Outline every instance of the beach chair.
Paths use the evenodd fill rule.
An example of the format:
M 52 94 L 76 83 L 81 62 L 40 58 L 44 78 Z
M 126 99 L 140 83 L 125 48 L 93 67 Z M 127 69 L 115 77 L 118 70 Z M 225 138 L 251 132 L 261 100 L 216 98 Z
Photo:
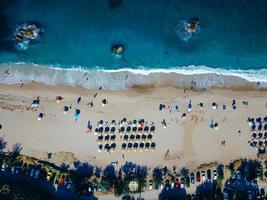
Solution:
M 116 143 L 112 143 L 110 146 L 110 151 L 113 152 L 114 152 L 116 147 Z
M 98 133 L 103 133 L 103 127 L 99 127 L 98 129 Z
M 136 142 L 133 144 L 133 148 L 135 152 L 136 151 L 138 147 L 138 142 Z
M 153 136 L 152 134 L 148 134 L 147 138 L 148 140 L 152 140 Z
M 150 128 L 150 132 L 154 133 L 155 129 L 155 126 L 151 126 Z
M 115 127 L 111 127 L 110 132 L 113 133 L 115 132 L 116 128 Z
M 107 126 L 106 126 L 104 130 L 105 133 L 109 133 L 110 128 Z
M 135 135 L 131 134 L 129 138 L 130 138 L 131 142 L 132 141 L 135 139 Z
M 116 139 L 116 134 L 115 136 L 114 134 L 110 136 L 110 140 L 113 141 Z
M 130 141 L 127 146 L 127 150 L 130 151 L 132 148 L 133 145 Z
M 138 133 L 135 137 L 136 140 L 140 140 L 141 138 L 141 137 Z
M 109 144 L 105 144 L 104 149 L 105 152 L 109 152 L 110 149 Z
M 106 135 L 104 138 L 105 141 L 109 141 L 110 137 L 109 135 Z
M 255 131 L 256 127 L 255 123 L 253 123 L 251 127 L 251 131 Z
M 124 151 L 125 151 L 125 150 L 127 146 L 126 142 L 125 144 L 124 142 L 121 147 L 121 150 Z
M 139 145 L 139 150 L 142 151 L 143 151 L 144 147 L 145 146 L 143 142 L 142 141 Z
M 98 147 L 98 152 L 101 152 L 103 148 L 103 145 L 101 143 Z
M 102 142 L 103 138 L 103 136 L 101 135 L 97 137 L 97 141 L 100 142 Z
M 132 132 L 136 132 L 137 131 L 137 127 L 135 125 L 132 129 Z
M 146 142 L 145 145 L 145 150 L 148 151 L 150 147 L 150 143 L 148 142 Z
M 123 133 L 125 131 L 125 127 L 124 126 L 120 127 L 119 132 L 119 133 Z
M 141 138 L 144 142 L 147 138 L 147 137 L 144 133 Z
M 256 138 L 261 139 L 263 137 L 263 133 L 261 132 L 259 132 L 257 136 L 259 136 Z
M 95 134 L 96 136 L 98 132 L 98 128 L 95 128 L 94 136 Z
M 261 131 L 262 129 L 262 124 L 259 124 L 258 127 L 258 131 Z
M 149 127 L 147 126 L 144 127 L 144 132 L 148 132 L 149 131 Z
M 253 132 L 251 138 L 254 139 L 257 137 L 257 133 L 255 132 Z
M 151 150 L 154 151 L 156 146 L 155 142 L 152 142 L 151 145 Z
M 126 132 L 130 133 L 129 132 L 131 131 L 131 127 L 129 125 L 126 129 Z
M 138 132 L 142 132 L 143 131 L 143 127 L 141 126 L 139 127 L 138 128 Z
M 129 137 L 128 135 L 124 135 L 123 138 L 124 141 L 128 141 Z

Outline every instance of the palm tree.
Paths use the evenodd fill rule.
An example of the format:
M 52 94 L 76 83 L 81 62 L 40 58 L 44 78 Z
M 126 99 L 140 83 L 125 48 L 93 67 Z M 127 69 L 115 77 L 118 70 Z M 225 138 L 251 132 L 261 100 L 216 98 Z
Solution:
M 12 151 L 14 155 L 19 155 L 22 149 L 21 143 L 15 143 L 14 145 L 13 143 L 12 150 Z
M 153 176 L 154 182 L 158 185 L 160 185 L 162 181 L 162 178 L 163 174 L 161 169 L 157 167 L 158 168 L 154 168 L 153 171 Z
M 180 174 L 181 172 L 182 177 L 187 177 L 189 174 L 189 169 L 185 167 L 181 168 Z
M 5 141 L 3 136 L 1 136 L 0 139 L 0 152 L 3 152 L 7 145 L 7 142 Z

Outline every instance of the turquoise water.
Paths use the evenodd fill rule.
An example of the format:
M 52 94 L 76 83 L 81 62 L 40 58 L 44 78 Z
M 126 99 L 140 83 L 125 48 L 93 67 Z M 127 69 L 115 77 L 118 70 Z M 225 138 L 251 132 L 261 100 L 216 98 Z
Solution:
M 15 62 L 22 62 L 61 67 L 69 67 L 82 66 L 89 69 L 102 68 L 106 69 L 137 68 L 169 68 L 193 65 L 202 65 L 227 69 L 239 69 L 243 70 L 267 68 L 267 0 L 225 0 L 221 1 L 215 0 L 121 0 L 121 5 L 115 8 L 110 8 L 108 0 L 47 0 L 43 1 L 31 0 L 0 0 L 0 21 L 1 25 L 0 34 L 0 63 Z M 23 22 L 34 22 L 46 29 L 40 41 L 33 44 L 27 51 L 21 52 L 17 51 L 13 48 L 12 33 L 17 25 Z M 174 29 L 180 20 L 186 20 L 192 17 L 200 17 L 200 31 L 187 42 L 180 40 Z M 111 46 L 118 43 L 123 44 L 126 49 L 122 59 L 118 60 L 113 57 L 110 51 Z

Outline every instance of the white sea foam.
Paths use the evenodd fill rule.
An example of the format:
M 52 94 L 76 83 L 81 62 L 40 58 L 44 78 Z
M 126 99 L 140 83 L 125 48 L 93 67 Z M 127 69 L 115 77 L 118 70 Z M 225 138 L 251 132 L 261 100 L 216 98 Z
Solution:
M 213 87 L 241 87 L 247 85 L 255 85 L 255 82 L 261 82 L 260 87 L 267 88 L 267 69 L 251 70 L 228 70 L 220 68 L 213 68 L 205 66 L 190 66 L 165 69 L 147 69 L 141 66 L 137 69 L 124 68 L 116 70 L 107 70 L 96 67 L 92 70 L 81 67 L 62 68 L 53 66 L 41 66 L 36 64 L 18 63 L 7 63 L 0 66 L 0 82 L 9 84 L 34 81 L 40 82 L 53 85 L 64 84 L 72 86 L 78 86 L 88 88 L 97 88 L 101 86 L 108 89 L 124 89 L 140 85 L 166 86 L 185 87 L 193 87 L 196 89 L 207 89 Z

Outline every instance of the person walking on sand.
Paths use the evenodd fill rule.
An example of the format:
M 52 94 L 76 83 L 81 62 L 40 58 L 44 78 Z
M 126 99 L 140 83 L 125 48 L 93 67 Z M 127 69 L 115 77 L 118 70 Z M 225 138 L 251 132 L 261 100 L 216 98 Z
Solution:
M 92 126 L 90 121 L 89 119 L 87 125 L 87 129 L 86 133 L 91 133 L 92 129 Z
M 78 105 L 81 101 L 81 97 L 78 97 L 77 102 Z

